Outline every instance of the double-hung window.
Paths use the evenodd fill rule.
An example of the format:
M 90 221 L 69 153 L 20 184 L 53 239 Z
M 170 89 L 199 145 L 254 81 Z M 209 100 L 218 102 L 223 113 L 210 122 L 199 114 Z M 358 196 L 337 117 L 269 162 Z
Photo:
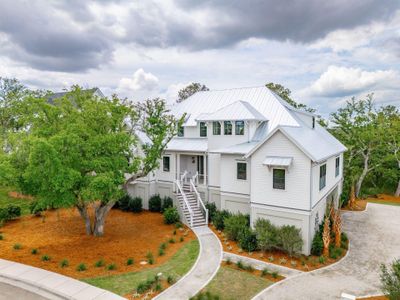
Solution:
M 232 135 L 232 125 L 231 121 L 224 121 L 224 135 Z
M 247 163 L 243 162 L 238 162 L 237 165 L 237 179 L 244 180 L 248 179 L 247 178 Z
M 276 189 L 280 189 L 284 190 L 285 188 L 285 169 L 273 169 L 273 188 Z
M 179 126 L 178 129 L 177 136 L 180 137 L 184 137 L 184 127 L 183 126 Z
M 319 190 L 322 190 L 326 185 L 326 164 L 320 166 L 319 185 Z
M 339 175 L 340 171 L 340 157 L 337 157 L 335 161 L 335 177 L 337 177 Z
M 168 156 L 163 156 L 163 171 L 165 172 L 169 172 L 170 170 L 170 157 Z
M 213 135 L 221 135 L 221 123 L 217 121 L 214 121 L 213 124 Z
M 206 123 L 204 122 L 200 122 L 200 137 L 206 137 L 207 135 L 207 130 Z
M 235 124 L 235 135 L 244 135 L 244 121 L 236 121 Z

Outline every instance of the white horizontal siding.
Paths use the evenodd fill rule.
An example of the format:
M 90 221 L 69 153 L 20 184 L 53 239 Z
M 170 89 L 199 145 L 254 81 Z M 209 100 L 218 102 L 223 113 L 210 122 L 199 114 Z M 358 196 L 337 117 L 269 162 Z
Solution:
M 247 180 L 243 180 L 237 179 L 237 162 L 246 162 L 240 155 L 221 155 L 220 168 L 220 188 L 221 192 L 225 192 L 241 194 L 250 194 L 250 165 L 247 161 Z
M 311 162 L 309 158 L 297 147 L 282 134 L 278 131 L 251 156 L 251 202 L 254 203 L 306 210 L 310 210 L 310 178 Z M 286 173 L 286 190 L 273 189 L 273 170 L 262 164 L 266 156 L 273 156 L 275 155 L 293 157 L 293 161 L 292 165 Z

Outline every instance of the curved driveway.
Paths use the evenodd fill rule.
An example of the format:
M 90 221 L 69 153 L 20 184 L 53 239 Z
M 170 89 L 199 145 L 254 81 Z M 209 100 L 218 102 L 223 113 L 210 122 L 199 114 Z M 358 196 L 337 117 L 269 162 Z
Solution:
M 350 249 L 347 256 L 338 263 L 327 268 L 298 275 L 283 281 L 263 291 L 253 299 L 283 300 L 302 299 L 306 300 L 317 299 L 341 299 L 342 292 L 357 296 L 381 294 L 379 276 L 381 263 L 389 263 L 396 258 L 400 258 L 400 206 L 393 206 L 369 203 L 366 212 L 342 212 L 344 230 L 350 238 Z

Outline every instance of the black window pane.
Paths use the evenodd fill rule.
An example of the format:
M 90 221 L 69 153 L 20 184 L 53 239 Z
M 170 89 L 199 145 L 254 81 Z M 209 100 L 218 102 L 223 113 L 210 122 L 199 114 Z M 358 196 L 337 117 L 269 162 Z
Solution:
M 237 179 L 246 180 L 247 178 L 247 171 L 246 173 L 247 168 L 247 164 L 245 163 L 237 163 Z
M 326 185 L 326 164 L 325 164 L 321 166 L 320 165 L 320 169 L 319 184 L 319 189 L 322 190 Z
M 276 189 L 285 189 L 285 170 L 283 169 L 273 169 L 273 188 Z
M 178 129 L 178 134 L 177 132 L 178 137 L 183 137 L 184 135 L 184 127 L 182 126 L 181 125 Z
M 213 135 L 220 135 L 221 133 L 221 123 L 219 122 L 213 122 Z
M 335 163 L 335 176 L 337 177 L 339 175 L 340 169 L 340 157 L 337 157 Z
M 224 121 L 224 135 L 232 135 L 232 123 L 229 121 Z
M 235 134 L 238 135 L 244 135 L 244 121 L 236 121 L 235 124 Z
M 205 122 L 200 122 L 200 136 L 202 137 L 206 137 L 207 135 L 207 128 Z
M 170 157 L 168 156 L 164 156 L 163 159 L 163 171 L 165 172 L 169 172 L 170 170 Z

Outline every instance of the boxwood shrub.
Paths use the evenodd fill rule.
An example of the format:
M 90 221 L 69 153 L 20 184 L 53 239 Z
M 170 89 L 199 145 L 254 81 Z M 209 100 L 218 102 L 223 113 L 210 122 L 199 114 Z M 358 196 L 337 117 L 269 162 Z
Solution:
M 177 222 L 179 222 L 180 218 L 179 214 L 176 208 L 172 207 L 170 207 L 166 209 L 163 214 L 164 216 L 164 222 L 167 224 L 173 224 Z
M 149 200 L 149 210 L 152 212 L 161 212 L 162 204 L 162 200 L 160 196 L 161 195 L 156 194 L 156 195 L 151 196 Z
M 162 200 L 162 209 L 163 213 L 167 208 L 173 207 L 173 199 L 171 197 L 165 196 Z

